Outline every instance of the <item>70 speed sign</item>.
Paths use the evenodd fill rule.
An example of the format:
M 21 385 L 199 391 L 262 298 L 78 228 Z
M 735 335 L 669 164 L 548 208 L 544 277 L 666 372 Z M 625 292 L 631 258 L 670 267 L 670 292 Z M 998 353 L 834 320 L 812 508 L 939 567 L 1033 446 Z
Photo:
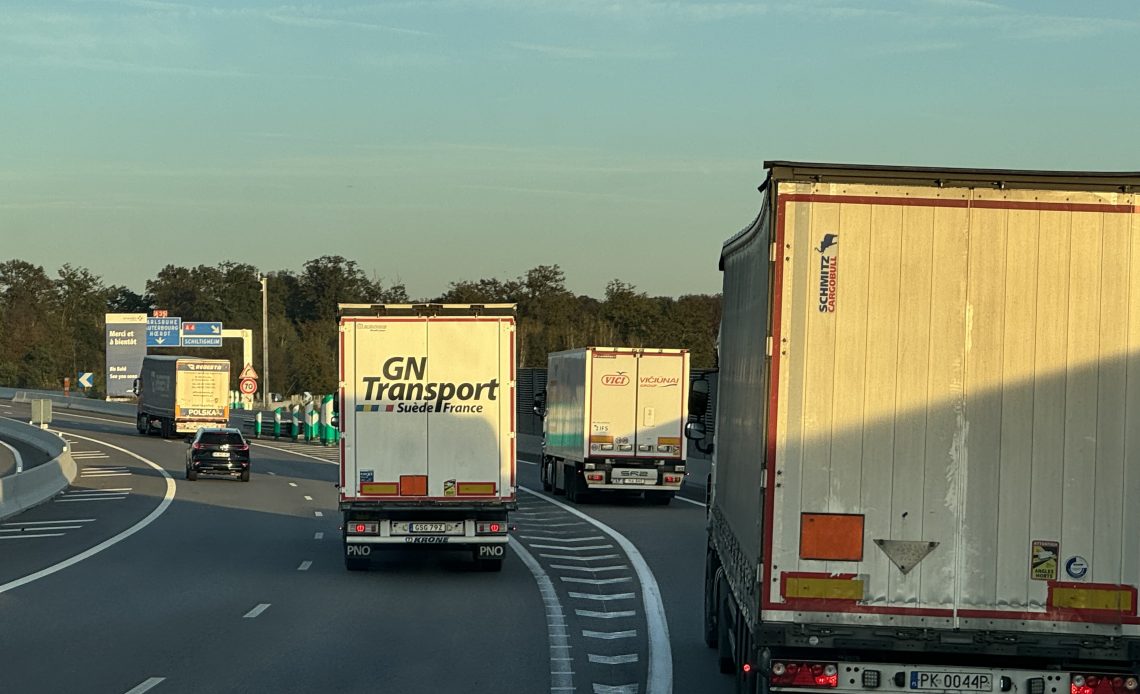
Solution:
M 239 390 L 242 394 L 249 395 L 255 394 L 258 388 L 257 381 L 251 378 L 244 378 L 239 381 Z

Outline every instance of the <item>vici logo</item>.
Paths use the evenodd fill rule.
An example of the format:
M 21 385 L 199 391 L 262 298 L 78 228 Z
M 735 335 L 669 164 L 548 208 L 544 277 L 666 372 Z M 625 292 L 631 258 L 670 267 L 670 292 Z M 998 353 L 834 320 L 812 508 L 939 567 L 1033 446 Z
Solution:
M 602 376 L 601 383 L 606 386 L 624 386 L 629 384 L 630 380 L 627 374 L 621 373 L 614 374 L 607 374 Z

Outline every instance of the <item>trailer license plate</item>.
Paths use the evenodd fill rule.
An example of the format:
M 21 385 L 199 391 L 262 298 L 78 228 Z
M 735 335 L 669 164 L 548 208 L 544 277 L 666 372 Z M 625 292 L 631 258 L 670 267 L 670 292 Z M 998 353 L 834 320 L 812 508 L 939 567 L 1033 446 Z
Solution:
M 655 480 L 648 479 L 634 478 L 624 478 L 624 484 L 631 485 L 651 485 L 655 483 Z
M 449 531 L 448 524 L 444 523 L 431 523 L 419 522 L 419 523 L 410 523 L 410 531 L 414 533 L 443 533 Z
M 914 690 L 949 691 L 971 691 L 988 692 L 993 690 L 993 682 L 991 674 L 979 673 L 955 672 L 911 671 L 910 688 Z

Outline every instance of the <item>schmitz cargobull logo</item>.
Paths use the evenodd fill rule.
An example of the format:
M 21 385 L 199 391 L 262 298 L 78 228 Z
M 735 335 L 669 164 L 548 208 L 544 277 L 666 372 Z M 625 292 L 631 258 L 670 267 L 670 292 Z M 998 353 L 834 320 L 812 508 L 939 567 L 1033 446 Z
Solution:
M 628 375 L 623 372 L 619 372 L 614 374 L 606 374 L 602 376 L 601 381 L 602 385 L 609 386 L 624 386 L 630 384 L 630 379 Z
M 496 401 L 500 385 L 496 377 L 483 382 L 425 381 L 427 370 L 427 357 L 399 356 L 389 358 L 381 365 L 380 375 L 360 377 L 364 388 L 364 400 L 368 402 L 384 402 L 388 404 L 357 404 L 357 411 L 388 412 L 448 413 L 460 414 L 469 413 L 483 413 L 485 401 Z
M 820 255 L 818 311 L 822 313 L 832 313 L 836 312 L 838 283 L 838 269 L 837 246 L 839 239 L 838 234 L 828 233 L 823 236 L 819 247 L 815 249 Z

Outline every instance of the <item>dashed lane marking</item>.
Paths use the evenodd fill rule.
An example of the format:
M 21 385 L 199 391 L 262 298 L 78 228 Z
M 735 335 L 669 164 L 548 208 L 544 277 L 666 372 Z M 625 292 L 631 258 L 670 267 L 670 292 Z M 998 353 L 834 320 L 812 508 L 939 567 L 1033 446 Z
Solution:
M 604 540 L 605 536 L 595 536 L 571 538 L 563 538 L 543 536 L 521 535 L 521 539 L 558 542 L 565 542 L 569 543 L 574 542 L 586 542 L 600 540 Z
M 636 684 L 630 684 L 613 686 L 594 683 L 593 688 L 594 694 L 638 694 L 640 687 Z
M 636 599 L 635 593 L 602 594 L 574 592 L 569 592 L 568 595 L 573 598 L 606 602 L 617 600 Z
M 288 485 L 295 488 L 299 486 L 294 482 L 288 482 Z
M 312 565 L 312 561 L 305 560 L 299 565 L 297 569 L 299 571 L 307 571 Z
M 588 654 L 588 660 L 592 663 L 607 665 L 615 665 L 635 663 L 640 659 L 637 654 L 628 654 L 612 656 L 608 656 L 593 654 Z
M 313 501 L 313 497 L 306 495 L 305 494 L 304 499 L 308 501 Z
M 324 532 L 316 532 L 314 535 L 314 540 L 322 540 L 324 536 Z
M 314 511 L 315 517 L 323 517 L 323 512 L 319 511 Z
M 158 677 L 151 677 L 125 693 L 128 694 L 143 694 L 163 682 L 166 678 Z
M 561 570 L 583 571 L 593 573 L 629 570 L 630 567 L 623 565 L 619 565 L 600 567 L 593 567 L 555 564 L 551 564 L 551 568 Z
M 627 630 L 612 632 L 605 632 L 589 630 L 582 630 L 583 637 L 604 640 L 614 640 L 632 638 L 636 638 L 637 634 L 637 630 Z
M 539 556 L 544 558 L 568 561 L 577 561 L 584 562 L 600 560 L 620 559 L 620 555 L 616 554 L 599 555 L 582 557 L 580 556 L 567 555 L 545 554 L 540 553 Z
M 621 611 L 604 612 L 576 609 L 575 614 L 581 617 L 603 619 L 611 619 L 631 617 L 636 616 L 636 612 L 631 610 Z
M 267 610 L 271 605 L 267 603 L 263 603 L 259 604 L 244 615 L 243 618 L 248 619 L 253 619 L 257 617 Z
M 544 549 L 564 551 L 591 551 L 601 549 L 611 549 L 615 546 L 611 544 L 584 546 L 556 545 L 541 544 L 532 544 L 531 547 L 539 549 Z
M 629 577 L 601 578 L 562 577 L 561 577 L 560 577 L 563 582 L 569 583 L 598 586 L 632 582 L 633 578 Z

